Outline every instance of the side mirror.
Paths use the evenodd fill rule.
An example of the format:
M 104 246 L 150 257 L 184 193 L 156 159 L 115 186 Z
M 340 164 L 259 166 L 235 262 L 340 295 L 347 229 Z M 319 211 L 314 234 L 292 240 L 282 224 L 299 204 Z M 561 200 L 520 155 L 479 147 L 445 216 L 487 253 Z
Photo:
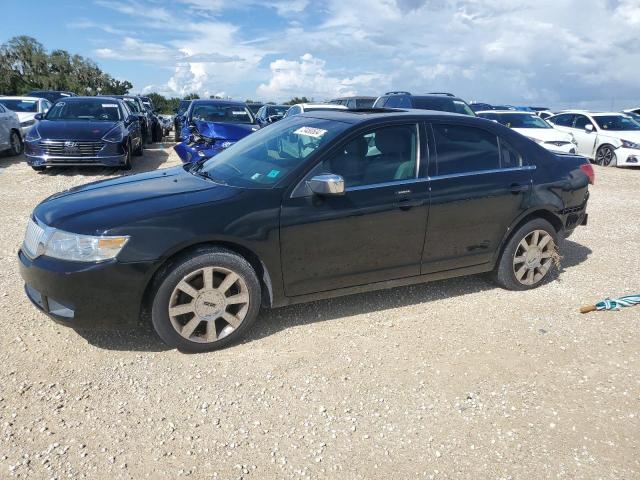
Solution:
M 344 195 L 345 191 L 343 176 L 332 174 L 322 174 L 313 177 L 307 182 L 312 192 L 317 195 L 324 196 L 335 196 Z
M 138 117 L 134 115 L 130 115 L 126 118 L 126 122 L 125 123 L 129 125 L 134 123 L 138 121 Z
M 35 120 L 38 121 L 42 119 L 44 115 L 41 113 L 37 113 L 34 117 Z
M 587 124 L 585 127 L 585 132 L 588 133 L 592 133 L 594 130 L 594 128 L 592 124 Z

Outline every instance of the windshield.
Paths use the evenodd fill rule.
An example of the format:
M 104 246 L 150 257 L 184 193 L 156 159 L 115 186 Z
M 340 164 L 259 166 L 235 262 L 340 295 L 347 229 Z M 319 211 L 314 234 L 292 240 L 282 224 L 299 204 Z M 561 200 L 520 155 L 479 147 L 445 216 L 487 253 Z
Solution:
M 465 102 L 461 100 L 444 97 L 436 97 L 418 98 L 420 97 L 414 99 L 414 104 L 415 108 L 456 113 L 474 116 L 476 115 Z
M 27 112 L 38 113 L 38 108 L 37 101 L 35 100 L 4 99 L 0 99 L 0 103 L 10 110 L 17 112 Z
M 491 120 L 495 120 L 505 126 L 511 128 L 536 129 L 547 129 L 552 128 L 549 124 L 535 114 L 530 115 L 522 114 L 507 114 L 487 113 L 485 114 L 480 114 L 481 117 Z
M 301 165 L 303 161 L 320 148 L 330 143 L 332 139 L 347 128 L 349 124 L 334 121 L 298 116 L 294 116 L 283 120 L 244 138 L 193 170 L 193 173 L 201 173 L 220 183 L 249 188 L 267 188 L 273 185 Z
M 593 116 L 594 119 L 600 128 L 604 130 L 621 131 L 635 131 L 640 130 L 640 124 L 631 118 L 626 116 L 618 115 L 612 115 L 606 116 Z
M 285 114 L 289 107 L 287 106 L 271 106 L 270 108 L 269 106 L 267 112 L 269 116 L 275 115 L 278 116 L 282 116 Z
M 84 120 L 107 121 L 120 121 L 122 117 L 119 106 L 116 102 L 112 101 L 96 99 L 81 100 L 62 100 L 56 103 L 48 112 L 45 118 L 48 120 Z
M 253 123 L 253 118 L 248 108 L 242 105 L 226 104 L 201 103 L 193 106 L 192 109 L 190 119 L 211 122 L 232 123 L 249 124 Z
M 125 98 L 124 100 L 129 107 L 133 112 L 138 113 L 140 112 L 140 108 L 136 100 L 134 99 L 129 98 Z

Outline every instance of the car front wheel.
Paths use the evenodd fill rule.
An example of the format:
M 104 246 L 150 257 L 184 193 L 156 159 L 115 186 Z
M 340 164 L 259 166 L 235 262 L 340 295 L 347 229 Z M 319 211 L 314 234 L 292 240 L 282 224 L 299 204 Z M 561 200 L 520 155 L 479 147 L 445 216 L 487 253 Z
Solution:
M 546 220 L 540 218 L 529 221 L 519 228 L 508 241 L 500 258 L 494 274 L 497 283 L 508 290 L 525 290 L 535 288 L 550 278 L 556 266 L 558 256 L 557 252 L 558 234 L 552 225 Z
M 612 146 L 608 145 L 602 145 L 598 150 L 596 154 L 596 164 L 602 166 L 617 166 L 617 159 L 616 155 Z
M 23 150 L 23 143 L 21 138 L 18 132 L 13 129 L 10 134 L 10 156 L 16 156 L 21 154 Z
M 156 332 L 165 343 L 180 350 L 190 352 L 201 352 L 219 349 L 235 341 L 244 335 L 256 318 L 259 312 L 261 295 L 260 284 L 254 270 L 245 259 L 231 251 L 221 248 L 211 248 L 200 250 L 171 266 L 161 276 L 153 299 L 151 311 L 152 322 Z

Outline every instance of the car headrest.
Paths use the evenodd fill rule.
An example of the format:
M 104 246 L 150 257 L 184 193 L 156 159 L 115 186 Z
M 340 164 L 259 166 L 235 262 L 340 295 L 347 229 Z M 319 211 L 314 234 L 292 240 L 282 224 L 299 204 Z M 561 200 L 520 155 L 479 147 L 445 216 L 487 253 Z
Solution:
M 407 139 L 411 133 L 408 127 L 402 126 L 398 127 L 385 128 L 377 131 L 375 137 L 376 148 L 383 154 L 399 154 L 404 153 L 408 145 Z
M 345 147 L 345 154 L 361 158 L 365 157 L 368 151 L 368 144 L 364 137 L 360 136 L 348 143 Z

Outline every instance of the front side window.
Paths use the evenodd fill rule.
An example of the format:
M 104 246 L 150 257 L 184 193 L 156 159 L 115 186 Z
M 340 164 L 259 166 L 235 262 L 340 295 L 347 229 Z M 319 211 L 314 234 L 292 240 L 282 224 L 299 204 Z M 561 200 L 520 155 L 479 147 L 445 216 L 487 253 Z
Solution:
M 572 127 L 575 114 L 561 114 L 556 116 L 551 117 L 547 120 L 558 126 Z
M 337 152 L 314 168 L 311 176 L 323 173 L 333 173 L 343 177 L 346 188 L 364 186 L 416 178 L 417 132 L 416 125 L 410 124 L 379 128 L 360 135 L 349 141 Z
M 346 123 L 298 116 L 283 120 L 249 135 L 207 161 L 191 172 L 196 174 L 200 173 L 219 183 L 248 188 L 268 188 L 275 184 L 299 166 L 312 154 L 330 143 L 334 137 L 350 126 Z
M 118 121 L 123 119 L 120 109 L 117 103 L 112 100 L 97 99 L 83 100 L 79 101 L 64 99 L 57 102 L 48 112 L 45 118 L 48 120 L 83 120 L 106 121 Z
M 586 116 L 582 115 L 577 115 L 575 120 L 574 127 L 574 128 L 579 129 L 584 129 L 588 125 L 593 125 L 589 119 Z
M 501 166 L 503 168 L 517 168 L 523 166 L 523 161 L 522 157 L 518 151 L 516 150 L 504 140 L 500 139 Z
M 434 124 L 433 128 L 437 155 L 437 175 L 444 175 L 473 172 L 496 169 L 500 168 L 500 158 L 497 138 L 494 134 L 479 128 L 456 125 Z

